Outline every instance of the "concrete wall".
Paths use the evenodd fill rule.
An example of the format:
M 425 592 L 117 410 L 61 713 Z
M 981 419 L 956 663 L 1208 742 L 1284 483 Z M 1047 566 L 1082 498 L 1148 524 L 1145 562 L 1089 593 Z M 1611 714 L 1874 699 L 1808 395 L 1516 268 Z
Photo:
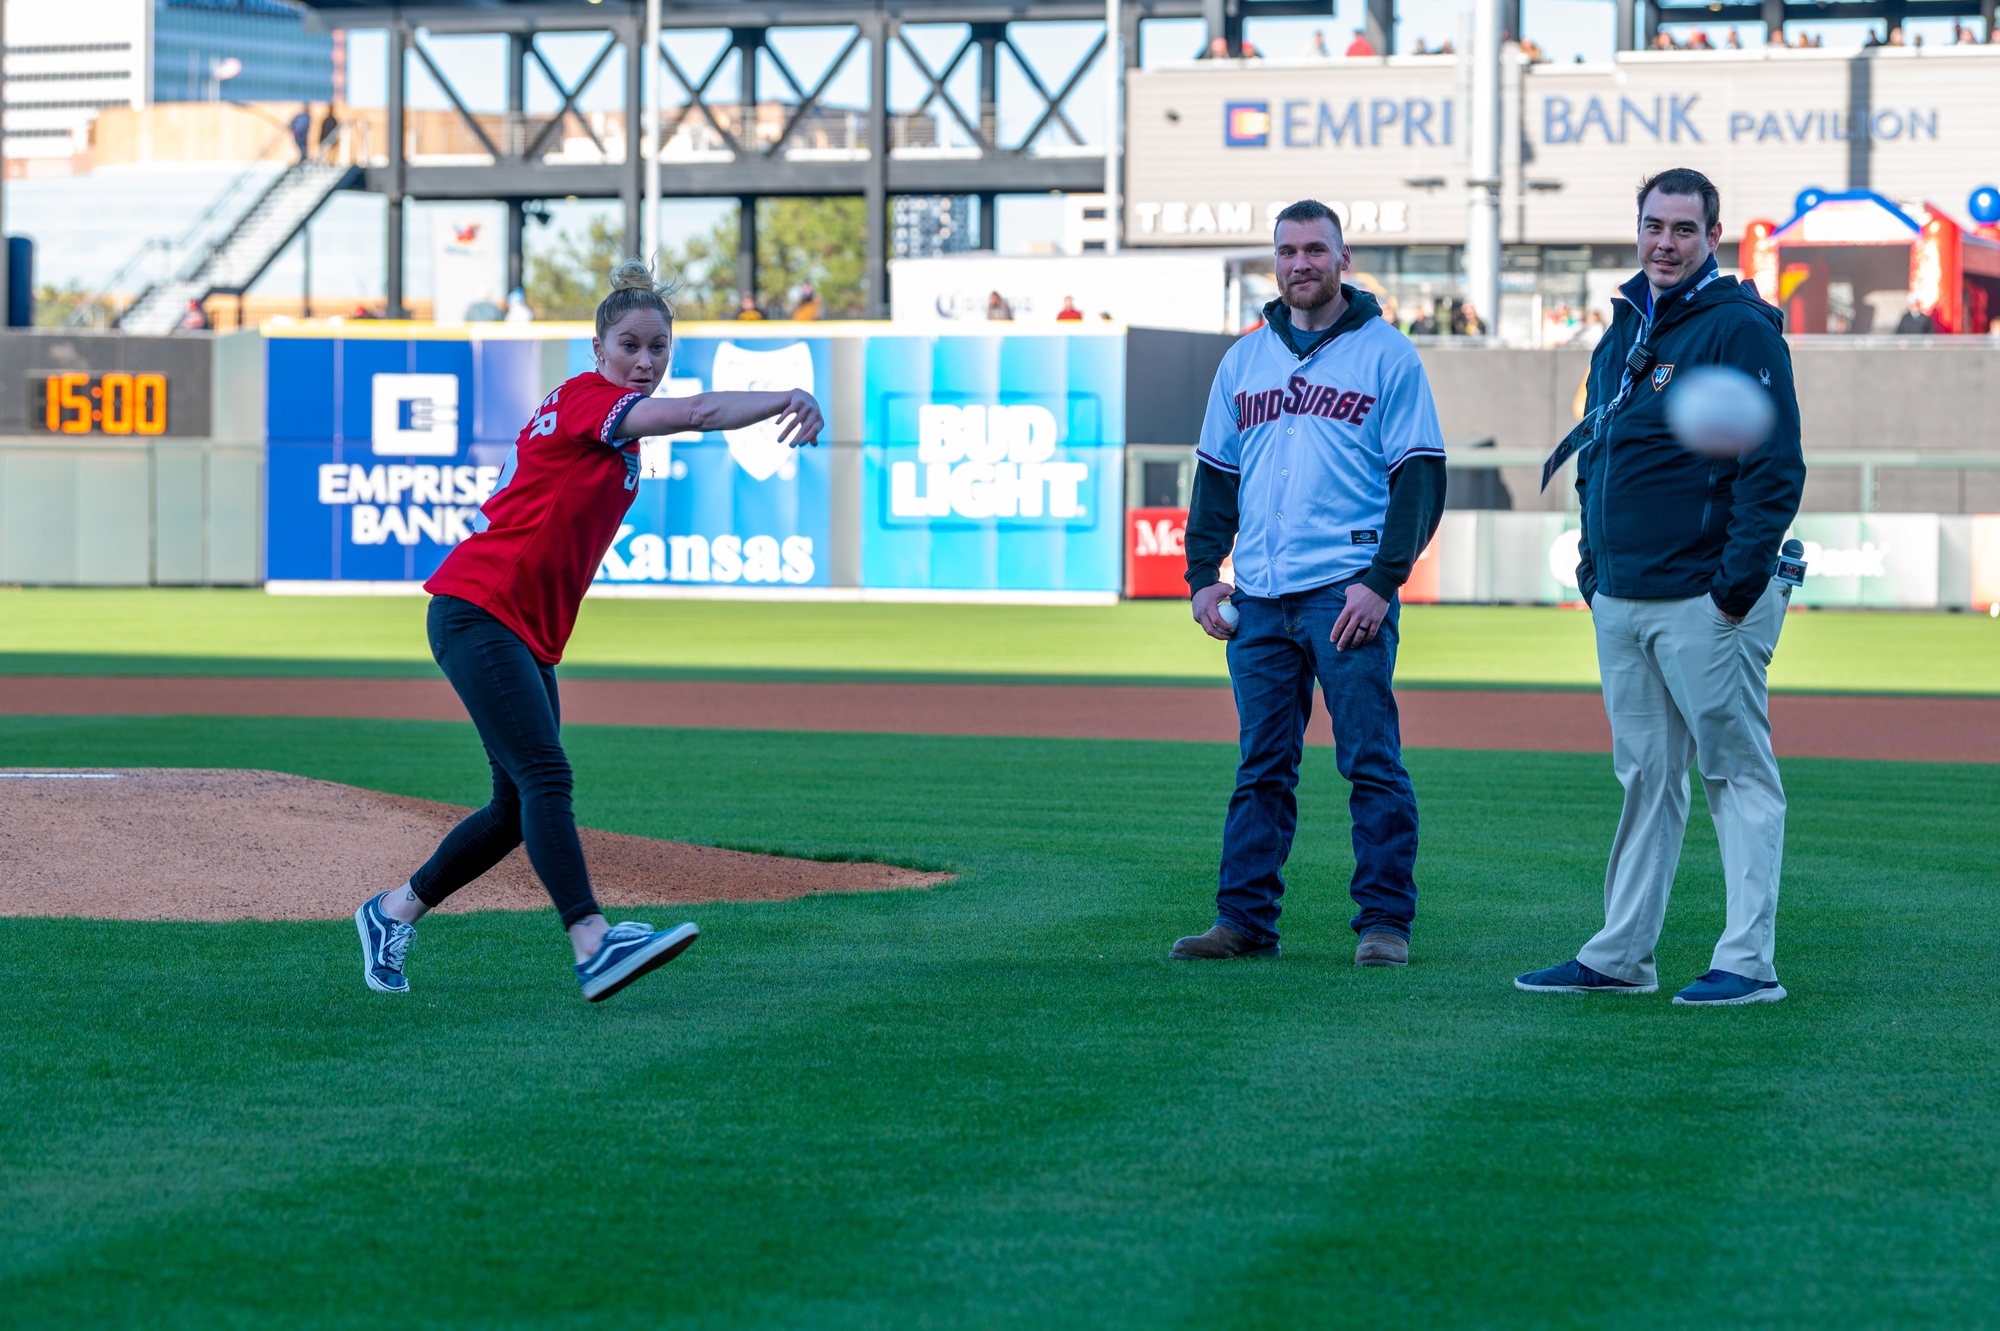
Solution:
M 1810 512 L 1850 512 L 1866 508 L 1856 468 L 1813 465 L 1816 451 L 1874 451 L 2000 454 L 2000 342 L 1940 339 L 1925 345 L 1870 345 L 1860 339 L 1811 339 L 1793 343 L 1793 355 L 1809 474 L 1803 509 Z M 1491 438 L 1498 448 L 1548 451 L 1577 421 L 1577 394 L 1588 370 L 1589 352 L 1564 348 L 1537 350 L 1493 349 L 1445 344 L 1421 347 L 1447 443 L 1464 444 Z M 2000 469 L 1881 469 L 1876 472 L 1876 512 L 2000 513 Z M 1541 496 L 1535 470 L 1513 467 L 1502 471 L 1516 509 L 1561 510 L 1573 505 L 1573 489 L 1561 477 Z
M 262 443 L 65 441 L 0 436 L 0 583 L 35 585 L 252 585 L 262 580 Z
M 35 585 L 255 585 L 263 579 L 264 376 L 262 338 L 255 333 L 159 339 L 21 332 L 0 336 L 0 582 Z M 50 370 L 162 372 L 170 377 L 168 434 L 152 437 L 60 434 L 36 429 L 28 404 L 35 377 Z

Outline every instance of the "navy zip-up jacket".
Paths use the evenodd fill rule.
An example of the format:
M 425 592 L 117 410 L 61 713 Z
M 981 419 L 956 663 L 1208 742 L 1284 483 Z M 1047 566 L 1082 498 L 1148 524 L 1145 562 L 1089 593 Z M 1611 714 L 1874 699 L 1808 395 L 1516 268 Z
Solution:
M 1713 257 L 1694 277 L 1659 299 L 1646 340 L 1654 352 L 1653 368 L 1636 380 L 1604 433 L 1578 456 L 1576 485 L 1583 509 L 1578 586 L 1586 602 L 1600 590 L 1623 599 L 1675 599 L 1707 593 L 1723 612 L 1740 617 L 1757 603 L 1773 575 L 1781 542 L 1799 507 L 1805 473 L 1792 369 L 1779 311 L 1733 278 L 1713 276 Z M 1665 402 L 1675 376 L 1699 365 L 1720 363 L 1744 371 L 1771 393 L 1776 411 L 1775 431 L 1765 444 L 1743 459 L 1707 458 L 1676 443 L 1666 422 Z M 1640 339 L 1652 293 L 1643 271 L 1622 286 L 1611 327 L 1594 353 L 1588 381 L 1587 411 L 1609 404 L 1617 397 L 1631 348 Z

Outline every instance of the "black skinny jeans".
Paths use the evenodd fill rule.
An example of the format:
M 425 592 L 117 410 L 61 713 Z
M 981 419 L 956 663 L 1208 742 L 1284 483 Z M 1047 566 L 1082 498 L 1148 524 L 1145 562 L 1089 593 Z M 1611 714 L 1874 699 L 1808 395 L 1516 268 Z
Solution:
M 540 663 L 513 631 L 481 607 L 452 596 L 435 596 L 429 604 L 427 627 L 434 657 L 471 716 L 490 762 L 494 788 L 490 802 L 458 824 L 410 881 L 415 895 L 431 908 L 491 868 L 524 840 L 530 861 L 557 908 L 565 928 L 598 911 L 573 819 L 571 769 L 559 738 L 560 714 L 554 667 Z

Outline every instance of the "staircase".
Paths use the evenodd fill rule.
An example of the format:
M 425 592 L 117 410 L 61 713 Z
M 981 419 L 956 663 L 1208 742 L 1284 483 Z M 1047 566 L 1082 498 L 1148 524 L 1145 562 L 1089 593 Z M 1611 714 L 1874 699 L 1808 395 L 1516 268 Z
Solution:
M 147 287 L 117 323 L 127 333 L 154 335 L 168 334 L 178 326 L 191 300 L 200 302 L 215 294 L 239 294 L 250 287 L 335 191 L 360 174 L 357 167 L 332 161 L 305 160 L 281 173 L 228 229 L 173 278 Z

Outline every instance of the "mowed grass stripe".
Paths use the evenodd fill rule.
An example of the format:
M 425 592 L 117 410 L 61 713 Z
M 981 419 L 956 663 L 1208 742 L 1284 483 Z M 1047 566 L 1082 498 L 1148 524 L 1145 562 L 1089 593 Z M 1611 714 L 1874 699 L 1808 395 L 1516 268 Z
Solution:
M 1568 954 L 1594 926 L 1617 791 L 1601 756 L 1412 753 L 1426 823 L 1418 965 L 1397 973 L 1352 968 L 1343 790 L 1327 753 L 1310 753 L 1284 960 L 1209 968 L 1169 966 L 1165 943 L 1205 923 L 1232 752 L 1225 746 L 575 729 L 571 732 L 583 821 L 616 830 L 802 853 L 871 853 L 956 867 L 962 879 L 932 892 L 698 910 L 704 941 L 674 966 L 602 1009 L 578 1002 L 550 914 L 429 921 L 412 953 L 417 992 L 400 1003 L 360 989 L 348 924 L 202 926 L 3 921 L 5 977 L 22 1010 L 4 1043 L 0 1296 L 22 1325 L 736 1326 L 1318 1324 L 1574 1325 L 1640 1306 L 1661 1323 L 1977 1324 L 1993 1304 L 1995 1137 L 1991 824 L 1971 817 L 1993 769 L 1787 762 L 1794 813 L 1779 957 L 1791 1003 L 1722 1013 L 1515 995 L 1510 974 Z M 176 719 L 0 721 L 6 764 L 266 766 L 433 798 L 476 801 L 482 769 L 469 728 L 448 725 Z M 1699 803 L 1661 961 L 1669 982 L 1703 969 L 1722 910 L 1713 841 Z M 1884 934 L 1926 925 L 1884 985 Z
M 1184 602 L 1154 601 L 1085 607 L 599 600 L 586 600 L 564 666 L 575 677 L 1225 684 L 1224 649 L 1194 628 Z M 29 589 L 0 593 L 0 675 L 149 674 L 432 677 L 421 597 L 273 597 L 258 591 L 181 589 Z M 2000 622 L 1973 615 L 1817 611 L 1790 616 L 1771 673 L 1775 689 L 1805 692 L 2000 693 Z M 1398 678 L 1407 687 L 1596 688 L 1598 680 L 1590 615 L 1546 606 L 1406 606 Z

